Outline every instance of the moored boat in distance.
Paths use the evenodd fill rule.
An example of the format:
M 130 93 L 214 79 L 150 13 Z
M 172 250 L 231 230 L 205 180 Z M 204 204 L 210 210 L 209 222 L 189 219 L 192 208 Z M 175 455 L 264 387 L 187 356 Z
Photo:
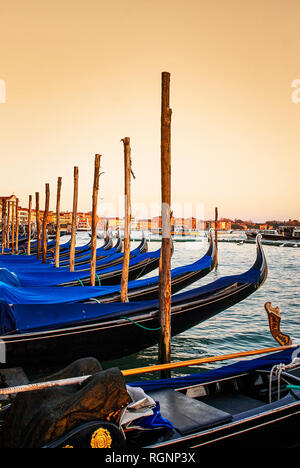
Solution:
M 79 220 L 77 224 L 77 229 L 76 227 L 77 232 L 87 232 L 91 231 L 91 227 L 89 223 L 88 219 L 84 220 Z
M 289 241 L 300 242 L 300 226 L 280 226 L 274 230 L 256 230 L 246 231 L 246 235 L 248 239 L 254 239 L 259 232 L 264 240 L 277 241 Z

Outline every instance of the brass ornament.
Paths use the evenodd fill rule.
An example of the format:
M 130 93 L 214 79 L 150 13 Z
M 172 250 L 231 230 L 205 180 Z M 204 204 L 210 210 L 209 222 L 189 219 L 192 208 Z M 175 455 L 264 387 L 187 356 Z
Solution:
M 108 430 L 103 428 L 100 428 L 94 432 L 91 438 L 91 443 L 90 441 L 91 448 L 109 448 L 111 447 L 112 439 Z

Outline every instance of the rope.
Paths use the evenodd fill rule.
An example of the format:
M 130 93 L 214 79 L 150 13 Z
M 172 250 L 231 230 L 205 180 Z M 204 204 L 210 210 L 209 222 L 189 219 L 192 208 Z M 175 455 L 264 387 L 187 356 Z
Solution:
M 97 277 L 99 284 L 100 287 L 101 285 L 101 281 L 99 276 L 96 272 L 95 275 Z
M 123 316 L 119 317 L 126 320 L 127 320 L 131 322 L 139 327 L 140 327 L 146 330 L 151 331 L 157 331 L 161 329 L 161 326 L 157 328 L 150 328 L 142 325 L 127 317 Z
M 82 287 L 84 287 L 84 285 L 82 281 L 80 280 L 82 279 L 78 279 L 79 282 Z
M 145 264 L 138 276 L 137 275 L 136 280 L 140 278 L 142 275 L 143 277 L 143 273 L 147 266 L 148 266 L 150 259 L 147 259 Z
M 294 358 L 290 364 L 285 364 L 281 363 L 277 365 L 273 366 L 270 372 L 269 385 L 269 403 L 273 402 L 272 401 L 272 383 L 273 375 L 277 376 L 277 400 L 281 399 L 280 398 L 280 390 L 281 376 L 282 372 L 295 367 L 299 365 L 300 363 L 300 359 L 298 358 Z

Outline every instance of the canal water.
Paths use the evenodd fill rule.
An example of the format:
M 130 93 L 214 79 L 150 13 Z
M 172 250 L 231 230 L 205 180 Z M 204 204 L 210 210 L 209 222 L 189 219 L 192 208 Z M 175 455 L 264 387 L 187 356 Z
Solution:
M 259 290 L 245 300 L 201 324 L 177 336 L 172 338 L 172 361 L 185 360 L 275 346 L 277 342 L 273 339 L 269 331 L 268 320 L 264 307 L 265 302 L 270 301 L 274 307 L 279 306 L 281 313 L 281 330 L 292 337 L 294 343 L 300 343 L 300 329 L 299 325 L 300 313 L 300 248 L 271 246 L 265 245 L 264 250 L 266 255 L 269 271 L 267 280 Z M 217 271 L 212 272 L 208 275 L 192 285 L 189 289 L 206 284 L 226 275 L 238 274 L 247 271 L 252 265 L 256 257 L 256 248 L 255 244 L 219 242 L 218 265 Z M 175 242 L 172 263 L 172 267 L 186 265 L 195 261 L 206 252 L 208 246 L 207 237 L 201 241 L 193 242 Z M 133 355 L 116 361 L 105 362 L 102 367 L 118 366 L 122 369 L 157 364 L 157 345 Z M 187 372 L 195 372 L 221 365 L 217 363 L 190 367 Z M 160 243 L 152 241 L 149 245 L 149 250 L 159 249 Z M 79 242 L 86 242 L 88 234 L 80 233 Z M 183 375 L 187 370 L 178 369 L 171 375 Z M 154 375 L 149 374 L 143 378 L 154 378 Z M 149 275 L 157 275 L 157 270 Z M 134 241 L 132 248 L 136 246 Z

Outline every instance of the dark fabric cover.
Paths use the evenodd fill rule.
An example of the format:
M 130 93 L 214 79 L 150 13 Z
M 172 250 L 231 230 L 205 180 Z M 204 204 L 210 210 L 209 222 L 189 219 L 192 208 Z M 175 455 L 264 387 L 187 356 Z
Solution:
M 18 394 L 14 400 L 3 425 L 3 447 L 8 448 L 38 448 L 58 438 L 78 425 L 98 419 L 106 420 L 118 424 L 121 408 L 130 403 L 131 399 L 127 392 L 124 378 L 119 369 L 113 368 L 102 371 L 99 362 L 93 358 L 87 358 L 76 361 L 65 369 L 55 374 L 39 380 L 39 382 L 85 375 L 92 375 L 89 379 L 80 385 L 65 386 Z

